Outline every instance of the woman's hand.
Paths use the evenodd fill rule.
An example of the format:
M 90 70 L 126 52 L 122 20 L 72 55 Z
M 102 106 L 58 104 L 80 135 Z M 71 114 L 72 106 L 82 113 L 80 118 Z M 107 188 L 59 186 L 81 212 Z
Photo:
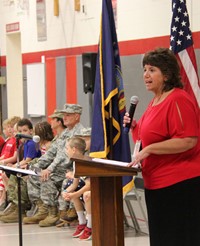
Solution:
M 123 119 L 123 127 L 127 127 L 125 126 L 131 122 L 131 117 L 130 119 L 129 114 L 130 113 L 126 112 Z M 132 120 L 131 129 L 133 129 L 136 125 L 137 123 L 135 119 Z
M 134 160 L 130 163 L 127 165 L 130 167 L 135 167 L 133 166 L 138 167 L 142 166 L 141 165 L 141 162 L 151 154 L 148 152 L 148 148 L 147 147 L 141 150 L 141 151 L 136 154 Z
M 178 154 L 189 150 L 193 148 L 197 143 L 197 137 L 187 137 L 185 138 L 175 138 L 169 139 L 164 141 L 151 144 L 142 149 L 142 150 L 135 155 L 135 159 L 128 165 L 130 167 L 135 165 L 140 162 L 151 154 L 160 155 L 165 155 Z

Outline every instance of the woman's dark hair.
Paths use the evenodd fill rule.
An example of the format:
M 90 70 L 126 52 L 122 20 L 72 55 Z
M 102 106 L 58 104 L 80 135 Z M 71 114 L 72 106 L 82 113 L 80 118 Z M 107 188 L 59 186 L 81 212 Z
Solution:
M 43 142 L 44 141 L 52 141 L 54 137 L 54 136 L 51 126 L 47 121 L 42 121 L 44 122 L 40 122 L 35 125 L 35 134 L 39 136 L 41 141 Z
M 66 127 L 64 124 L 63 118 L 58 117 L 54 117 L 58 120 L 56 121 L 60 121 L 62 125 L 63 128 L 67 128 Z
M 145 55 L 142 62 L 143 66 L 148 65 L 154 66 L 159 68 L 164 76 L 168 79 L 164 82 L 163 91 L 168 91 L 174 88 L 183 88 L 183 85 L 181 81 L 180 71 L 180 67 L 177 59 L 173 52 L 167 48 L 158 48 L 156 49 L 145 54 Z

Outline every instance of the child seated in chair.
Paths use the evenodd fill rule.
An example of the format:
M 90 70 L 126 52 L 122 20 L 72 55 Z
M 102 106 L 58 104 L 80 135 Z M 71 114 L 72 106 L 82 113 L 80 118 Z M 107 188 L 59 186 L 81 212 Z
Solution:
M 79 238 L 81 240 L 88 240 L 92 238 L 91 219 L 90 186 L 90 181 L 89 177 L 74 178 L 73 171 L 73 166 L 71 170 L 67 170 L 66 176 L 69 180 L 73 178 L 73 180 L 72 184 L 65 189 L 62 193 L 62 195 L 65 200 L 73 202 L 78 216 L 79 225 L 77 226 L 76 230 L 72 236 L 75 238 Z M 74 155 L 76 155 L 76 157 L 83 157 L 85 152 L 86 146 L 85 140 L 79 137 L 74 137 L 70 139 L 69 139 L 66 145 L 66 150 L 67 154 L 70 158 Z M 83 180 L 85 184 L 82 188 L 77 189 L 78 185 L 80 185 L 80 180 Z M 87 215 L 87 220 L 86 218 Z

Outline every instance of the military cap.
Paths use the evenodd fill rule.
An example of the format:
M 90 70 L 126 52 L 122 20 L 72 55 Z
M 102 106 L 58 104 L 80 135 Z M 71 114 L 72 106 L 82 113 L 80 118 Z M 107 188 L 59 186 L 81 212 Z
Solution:
M 63 109 L 59 111 L 62 113 L 76 113 L 81 114 L 82 112 L 82 107 L 78 104 L 65 104 Z
M 77 137 L 81 136 L 79 137 L 84 137 L 91 136 L 91 127 L 89 127 L 85 128 L 80 129 L 80 131 L 78 131 L 78 132 L 73 135 Z
M 52 114 L 47 117 L 52 118 L 63 118 L 63 116 L 61 112 L 59 111 L 61 110 L 55 109 L 53 114 Z

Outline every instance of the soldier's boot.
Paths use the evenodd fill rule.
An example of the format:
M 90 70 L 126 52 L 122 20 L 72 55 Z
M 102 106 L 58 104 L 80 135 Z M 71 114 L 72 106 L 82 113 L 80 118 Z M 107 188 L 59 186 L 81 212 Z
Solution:
M 13 211 L 14 213 L 14 211 L 17 207 L 17 205 L 12 202 L 11 201 L 8 205 L 0 215 L 0 219 L 1 221 L 1 217 L 4 216 L 11 214 Z
M 57 221 L 59 220 L 59 215 L 57 206 L 49 206 L 49 213 L 47 217 L 43 220 L 40 221 L 39 224 L 40 227 L 46 227 L 55 226 Z
M 75 225 L 78 221 L 78 217 L 76 211 L 74 207 L 70 208 L 69 208 L 67 212 L 60 217 L 60 219 L 63 223 L 63 226 L 68 225 L 68 226 L 73 225 Z
M 66 216 L 61 217 L 61 220 L 64 220 L 68 222 L 72 222 L 77 220 L 78 218 L 78 216 L 74 207 L 70 208 L 69 209 L 67 212 Z
M 1 217 L 1 221 L 5 223 L 14 223 L 19 221 L 19 212 L 18 205 L 15 210 L 11 213 L 7 215 Z M 22 219 L 25 215 L 25 210 L 24 205 L 22 205 L 21 209 L 21 213 Z
M 28 217 L 32 217 L 33 216 L 37 213 L 38 209 L 38 207 L 36 203 L 33 203 L 31 207 L 31 209 L 30 209 L 26 212 L 26 216 Z
M 62 220 L 60 219 L 65 216 L 66 216 L 67 212 L 68 209 L 64 209 L 66 210 L 60 210 L 59 213 L 59 219 L 56 223 L 56 225 L 55 223 L 56 227 L 61 227 L 65 225 L 65 222 Z
M 30 217 L 24 217 L 23 222 L 25 224 L 38 224 L 40 221 L 45 219 L 48 215 L 48 205 L 43 204 L 42 201 L 38 201 L 37 204 L 38 210 L 34 216 Z

